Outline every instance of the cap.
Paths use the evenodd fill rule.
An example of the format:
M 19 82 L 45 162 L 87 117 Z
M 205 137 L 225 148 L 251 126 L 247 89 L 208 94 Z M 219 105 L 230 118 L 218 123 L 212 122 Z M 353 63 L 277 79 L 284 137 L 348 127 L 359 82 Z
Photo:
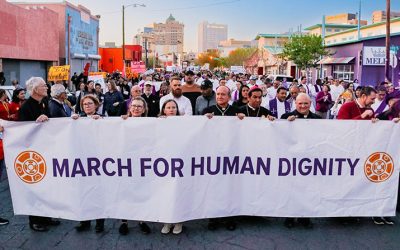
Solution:
M 399 99 L 400 97 L 400 90 L 396 90 L 398 91 L 395 91 L 390 94 L 386 95 L 386 96 L 385 100 L 387 104 L 388 104 L 391 99 Z
M 189 70 L 185 72 L 185 75 L 190 75 L 194 76 L 195 75 L 193 71 L 191 70 Z
M 258 79 L 257 76 L 252 75 L 250 78 L 250 80 L 254 80 L 254 81 Z
M 205 79 L 207 80 L 205 80 L 202 82 L 200 87 L 202 88 L 200 89 L 206 89 L 211 88 L 213 87 L 213 83 L 209 80 Z
M 249 97 L 250 96 L 252 92 L 257 91 L 261 91 L 262 93 L 262 89 L 257 86 L 259 85 L 253 85 L 255 86 L 251 87 L 248 93 Z
M 153 83 L 150 81 L 146 81 L 144 84 L 144 86 L 149 85 L 153 86 Z

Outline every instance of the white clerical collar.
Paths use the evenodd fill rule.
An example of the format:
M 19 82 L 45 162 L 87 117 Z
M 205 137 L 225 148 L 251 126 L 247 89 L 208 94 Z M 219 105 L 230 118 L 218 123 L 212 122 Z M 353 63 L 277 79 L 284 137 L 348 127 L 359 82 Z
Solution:
M 248 106 L 248 107 L 252 109 L 254 112 L 257 108 L 252 107 L 249 103 Z

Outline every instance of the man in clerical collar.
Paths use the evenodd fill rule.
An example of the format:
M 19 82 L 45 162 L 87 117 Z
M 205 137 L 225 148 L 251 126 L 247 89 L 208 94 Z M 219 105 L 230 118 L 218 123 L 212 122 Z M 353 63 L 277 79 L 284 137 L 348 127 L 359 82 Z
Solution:
M 296 108 L 297 109 L 292 112 L 281 115 L 281 119 L 286 119 L 290 121 L 294 121 L 296 118 L 299 119 L 321 119 L 320 115 L 315 114 L 310 111 L 311 103 L 311 99 L 308 95 L 304 93 L 300 93 L 296 98 L 295 102 Z
M 276 118 L 278 118 L 282 115 L 291 111 L 290 104 L 290 103 L 286 101 L 287 93 L 287 89 L 283 87 L 279 87 L 277 90 L 276 96 L 274 99 L 270 100 L 266 108 L 271 111 L 272 115 Z
M 230 91 L 230 89 L 226 86 L 221 86 L 217 88 L 216 93 L 216 102 L 217 104 L 204 109 L 203 111 L 203 115 L 205 115 L 209 118 L 211 118 L 215 115 L 216 116 L 237 116 L 241 119 L 243 119 L 245 115 L 242 113 L 240 113 L 240 110 L 234 106 L 229 105 L 229 101 L 231 96 Z
M 375 117 L 387 110 L 389 109 L 389 107 L 386 102 L 385 100 L 386 94 L 386 88 L 383 86 L 379 86 L 377 89 L 377 93 L 375 101 L 371 106 L 371 107 L 374 111 Z
M 262 89 L 256 86 L 254 86 L 249 90 L 248 95 L 248 104 L 239 108 L 240 112 L 245 114 L 246 116 L 251 117 L 264 117 L 270 120 L 274 120 L 275 118 L 269 110 L 263 107 L 261 107 L 262 97 Z

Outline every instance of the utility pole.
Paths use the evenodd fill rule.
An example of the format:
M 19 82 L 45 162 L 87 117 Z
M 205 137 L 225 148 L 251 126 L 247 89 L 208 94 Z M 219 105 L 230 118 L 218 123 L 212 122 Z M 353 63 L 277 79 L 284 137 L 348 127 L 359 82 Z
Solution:
M 390 0 L 386 0 L 386 17 L 387 15 L 386 24 L 386 52 L 385 69 L 385 80 L 391 81 L 389 72 L 390 58 Z

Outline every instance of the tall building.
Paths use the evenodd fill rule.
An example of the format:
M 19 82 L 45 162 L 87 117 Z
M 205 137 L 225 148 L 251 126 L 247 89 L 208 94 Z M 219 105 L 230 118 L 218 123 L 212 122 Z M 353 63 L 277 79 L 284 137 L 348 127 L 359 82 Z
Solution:
M 154 23 L 152 33 L 154 37 L 154 48 L 155 52 L 159 54 L 159 55 L 172 53 L 177 54 L 183 54 L 184 36 L 184 24 L 179 22 L 170 14 L 165 23 Z
M 386 11 L 374 11 L 372 17 L 372 24 L 381 22 L 386 21 L 387 17 Z M 391 10 L 390 15 L 390 19 L 400 17 L 400 12 L 392 12 Z
M 227 25 L 211 23 L 211 24 L 206 21 L 203 22 L 198 25 L 198 51 L 199 53 L 204 52 L 210 49 L 218 49 L 218 46 L 221 41 L 223 41 L 227 40 L 228 35 L 228 29 Z

